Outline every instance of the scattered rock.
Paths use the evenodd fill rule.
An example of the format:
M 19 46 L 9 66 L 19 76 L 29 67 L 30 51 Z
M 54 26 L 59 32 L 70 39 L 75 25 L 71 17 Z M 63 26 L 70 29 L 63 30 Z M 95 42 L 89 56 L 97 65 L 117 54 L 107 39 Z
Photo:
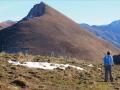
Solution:
M 116 77 L 120 79 L 120 76 Z
M 63 71 L 65 69 L 63 69 L 59 67 L 58 66 L 55 70 L 59 71 Z
M 96 82 L 94 81 L 90 81 L 89 84 L 94 84 L 95 86 Z
M 14 74 L 14 72 L 10 71 L 7 72 L 10 74 Z
M 27 72 L 31 74 L 36 74 L 36 72 L 31 71 Z
M 115 87 L 115 90 L 120 90 L 120 88 L 119 87 Z
M 21 88 L 26 88 L 27 87 L 25 82 L 20 80 L 15 80 L 10 83 L 14 85 L 15 85 Z
M 44 85 L 40 85 L 39 87 L 40 89 L 44 89 L 46 87 Z
M 12 70 L 16 70 L 16 67 L 11 67 Z
M 101 71 L 103 69 L 99 68 L 98 67 L 98 71 Z
M 2 76 L 4 75 L 0 74 L 0 78 L 4 77 Z

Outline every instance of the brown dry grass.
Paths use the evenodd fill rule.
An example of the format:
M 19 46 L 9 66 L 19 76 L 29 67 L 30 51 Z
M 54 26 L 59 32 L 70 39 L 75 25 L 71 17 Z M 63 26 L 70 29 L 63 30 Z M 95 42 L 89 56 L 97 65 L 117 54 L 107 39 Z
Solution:
M 103 82 L 103 66 L 101 63 L 97 64 L 93 63 L 94 67 L 95 68 L 91 68 L 87 66 L 89 64 L 93 62 L 80 61 L 71 59 L 67 60 L 61 57 L 61 58 L 50 57 L 44 56 L 31 56 L 34 57 L 32 61 L 43 61 L 61 63 L 67 63 L 85 68 L 87 70 L 85 71 L 79 71 L 75 69 L 71 68 L 67 68 L 66 70 L 56 69 L 51 71 L 51 70 L 34 69 L 21 66 L 15 66 L 6 62 L 8 59 L 12 57 L 13 58 L 17 56 L 18 55 L 12 55 L 3 53 L 1 54 L 0 55 L 0 90 L 119 90 L 120 82 L 120 72 L 119 70 L 120 66 L 114 66 L 113 73 L 114 71 L 114 77 L 115 81 L 112 83 L 108 82 L 108 83 Z M 102 70 L 100 71 L 99 72 L 98 68 L 101 68 Z M 11 83 L 15 81 L 19 81 L 16 83 Z M 23 83 L 22 85 L 19 83 Z

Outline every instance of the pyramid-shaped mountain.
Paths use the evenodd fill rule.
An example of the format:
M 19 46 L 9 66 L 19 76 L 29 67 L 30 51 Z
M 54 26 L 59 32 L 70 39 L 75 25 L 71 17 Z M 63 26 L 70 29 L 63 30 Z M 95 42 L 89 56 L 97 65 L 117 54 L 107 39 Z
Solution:
M 23 51 L 25 50 L 32 54 L 50 55 L 50 53 L 60 56 L 68 56 L 77 58 L 82 59 L 91 59 L 89 60 L 96 59 L 100 59 L 104 53 L 108 50 L 112 51 L 113 53 L 117 53 L 119 50 L 115 47 L 109 43 L 105 41 L 98 38 L 91 33 L 87 31 L 80 28 L 79 25 L 67 17 L 51 7 L 42 2 L 43 3 L 37 4 L 30 10 L 30 11 L 27 16 L 14 25 L 10 27 L 6 28 L 1 31 L 0 32 L 0 50 L 2 51 L 14 53 L 13 52 Z

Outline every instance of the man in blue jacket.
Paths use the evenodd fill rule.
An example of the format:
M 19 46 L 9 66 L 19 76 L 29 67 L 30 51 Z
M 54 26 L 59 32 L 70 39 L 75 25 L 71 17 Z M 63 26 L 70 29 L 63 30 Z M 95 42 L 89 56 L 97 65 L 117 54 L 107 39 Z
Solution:
M 107 53 L 107 55 L 105 55 L 103 59 L 104 63 L 105 74 L 104 81 L 107 82 L 108 80 L 108 75 L 110 77 L 110 81 L 113 82 L 112 71 L 112 65 L 114 64 L 113 59 L 112 55 L 111 57 L 109 50 Z

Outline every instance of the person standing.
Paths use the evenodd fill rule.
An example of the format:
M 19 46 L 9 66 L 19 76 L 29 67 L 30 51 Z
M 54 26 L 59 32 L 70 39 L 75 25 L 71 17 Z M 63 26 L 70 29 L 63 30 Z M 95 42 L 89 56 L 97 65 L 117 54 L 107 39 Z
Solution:
M 104 71 L 105 69 L 104 81 L 107 82 L 108 81 L 108 77 L 110 77 L 110 81 L 113 82 L 112 69 L 112 65 L 114 64 L 113 59 L 113 58 L 110 53 L 110 51 L 108 51 L 106 55 L 105 55 L 103 59 L 104 63 Z

